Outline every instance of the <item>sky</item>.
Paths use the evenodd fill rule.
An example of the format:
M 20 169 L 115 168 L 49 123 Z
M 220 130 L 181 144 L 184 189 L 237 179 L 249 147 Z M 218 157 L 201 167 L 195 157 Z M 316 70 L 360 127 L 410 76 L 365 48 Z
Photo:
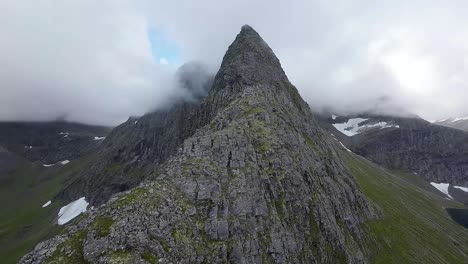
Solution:
M 256 29 L 277 55 L 288 77 L 314 111 L 328 110 L 340 114 L 353 113 L 370 110 L 383 113 L 398 115 L 413 113 L 429 120 L 468 115 L 468 37 L 466 33 L 468 1 L 418 1 L 303 0 L 287 1 L 265 0 L 210 1 L 103 0 L 57 1 L 47 0 L 33 1 L 0 1 L 0 120 L 50 120 L 58 118 L 93 124 L 116 125 L 126 120 L 129 116 L 136 116 L 165 107 L 182 92 L 175 73 L 180 66 L 189 61 L 202 62 L 212 73 L 216 72 L 229 45 L 245 23 Z

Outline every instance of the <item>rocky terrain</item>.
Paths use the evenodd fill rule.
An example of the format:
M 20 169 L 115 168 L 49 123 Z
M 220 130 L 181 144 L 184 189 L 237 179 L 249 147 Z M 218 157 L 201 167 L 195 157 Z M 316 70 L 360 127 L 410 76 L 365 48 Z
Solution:
M 365 221 L 379 218 L 379 212 L 359 190 L 353 177 L 338 156 L 343 149 L 333 137 L 321 130 L 307 105 L 287 78 L 271 49 L 251 27 L 245 25 L 228 50 L 208 94 L 199 105 L 186 106 L 169 113 L 160 113 L 155 124 L 169 124 L 178 129 L 176 134 L 157 128 L 146 128 L 163 136 L 171 142 L 163 142 L 156 139 L 145 144 L 129 144 L 130 148 L 139 151 L 132 162 L 139 163 L 147 157 L 156 161 L 140 186 L 115 196 L 102 206 L 90 211 L 87 215 L 67 228 L 67 232 L 40 244 L 22 259 L 20 263 L 63 263 L 75 261 L 88 261 L 94 263 L 193 263 L 212 262 L 255 263 L 264 262 L 287 263 L 299 262 L 332 263 L 342 262 L 355 263 L 367 262 L 368 252 L 361 240 L 366 236 L 362 226 Z M 116 129 L 106 140 L 106 145 L 119 138 Z M 138 126 L 142 120 L 131 120 L 121 126 Z M 130 153 L 127 147 L 119 153 Z M 114 160 L 123 163 L 117 155 Z
M 459 130 L 436 125 L 417 117 L 403 118 L 369 115 L 347 117 L 337 117 L 323 116 L 320 123 L 341 140 L 352 151 L 390 169 L 403 170 L 417 173 L 423 176 L 427 181 L 448 183 L 460 186 L 468 186 L 468 144 L 468 133 Z M 340 131 L 335 127 L 339 124 L 345 124 L 350 120 L 356 120 L 361 122 L 356 127 L 369 127 L 354 135 L 345 135 L 346 131 Z M 378 126 L 373 128 L 372 124 L 385 123 L 386 127 Z

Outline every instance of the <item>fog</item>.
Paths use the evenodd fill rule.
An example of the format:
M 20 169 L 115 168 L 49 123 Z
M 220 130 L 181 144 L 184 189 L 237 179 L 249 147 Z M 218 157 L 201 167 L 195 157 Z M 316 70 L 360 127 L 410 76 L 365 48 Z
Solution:
M 115 125 L 133 116 L 168 106 L 176 99 L 193 100 L 204 94 L 204 90 L 187 92 L 183 85 L 189 80 L 196 87 L 202 87 L 216 71 L 228 46 L 244 24 L 249 24 L 257 30 L 278 56 L 287 75 L 313 109 L 319 111 L 326 109 L 340 114 L 372 110 L 377 112 L 398 115 L 413 113 L 428 119 L 439 119 L 451 116 L 468 115 L 468 36 L 465 32 L 468 18 L 464 13 L 468 8 L 466 1 L 394 1 L 383 3 L 372 1 L 229 1 L 124 1 L 118 0 L 90 1 L 29 1 L 19 0 L 0 2 L 0 120 L 49 120 L 64 116 L 67 120 L 96 124 Z M 192 67 L 182 80 L 180 66 L 189 61 L 202 62 L 206 67 Z M 158 32 L 157 42 L 151 32 Z

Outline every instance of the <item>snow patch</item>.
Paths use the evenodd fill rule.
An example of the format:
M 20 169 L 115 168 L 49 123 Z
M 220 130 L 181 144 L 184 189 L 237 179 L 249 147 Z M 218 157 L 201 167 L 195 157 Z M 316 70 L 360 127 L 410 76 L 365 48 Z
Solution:
M 32 149 L 34 147 L 30 145 L 28 146 L 24 146 L 24 148 Z
M 50 199 L 48 202 L 46 202 L 43 206 L 42 204 L 42 208 L 49 206 L 51 203 Z
M 103 140 L 107 137 L 99 137 L 95 136 L 94 139 L 96 141 Z
M 63 225 L 65 224 L 76 217 L 82 213 L 86 211 L 87 207 L 90 203 L 86 202 L 85 197 L 82 197 L 77 200 L 72 202 L 65 206 L 61 208 L 58 214 L 59 220 L 58 218 L 58 223 L 59 225 Z
M 466 187 L 457 186 L 453 186 L 453 187 L 461 190 L 468 193 L 468 188 Z
M 336 115 L 332 115 L 332 119 L 334 120 L 338 117 Z
M 449 183 L 437 183 L 431 182 L 430 184 L 441 192 L 445 194 L 451 199 L 453 199 L 452 195 L 451 197 L 448 191 L 449 185 Z
M 71 161 L 67 160 L 66 160 L 59 162 L 63 165 L 67 164 Z
M 466 117 L 461 117 L 455 118 L 448 123 L 451 123 L 459 121 L 468 120 L 468 116 L 464 116 Z
M 445 118 L 447 119 L 433 120 L 427 120 L 432 123 L 437 123 L 446 122 L 452 120 L 449 118 Z
M 340 142 L 339 142 L 341 146 L 349 152 L 353 152 L 352 151 L 348 149 L 345 145 Z
M 332 125 L 338 130 L 344 134 L 348 136 L 353 136 L 372 128 L 378 128 L 380 129 L 393 127 L 395 128 L 399 128 L 399 125 L 397 125 L 385 122 L 380 122 L 373 124 L 369 124 L 359 125 L 363 122 L 368 120 L 368 118 L 353 118 L 346 121 L 348 122 L 342 123 L 337 123 Z
M 135 126 L 138 122 L 138 121 L 137 119 L 134 123 Z
M 63 135 L 64 139 L 65 138 L 69 136 L 69 133 L 67 132 L 60 132 L 59 135 Z
M 56 165 L 54 164 L 43 164 L 44 167 L 50 167 Z

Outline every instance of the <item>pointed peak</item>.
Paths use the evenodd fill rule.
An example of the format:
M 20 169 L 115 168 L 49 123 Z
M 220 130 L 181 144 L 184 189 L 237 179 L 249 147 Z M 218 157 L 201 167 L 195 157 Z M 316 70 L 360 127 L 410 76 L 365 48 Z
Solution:
M 242 26 L 241 29 L 241 34 L 244 33 L 244 34 L 253 33 L 258 34 L 250 25 L 246 24 Z
M 215 83 L 214 90 L 219 90 L 236 83 L 245 85 L 266 84 L 271 84 L 281 79 L 288 79 L 281 67 L 280 62 L 272 50 L 257 32 L 250 25 L 244 25 L 239 33 L 233 42 L 229 47 L 224 57 L 219 71 L 215 79 Z

